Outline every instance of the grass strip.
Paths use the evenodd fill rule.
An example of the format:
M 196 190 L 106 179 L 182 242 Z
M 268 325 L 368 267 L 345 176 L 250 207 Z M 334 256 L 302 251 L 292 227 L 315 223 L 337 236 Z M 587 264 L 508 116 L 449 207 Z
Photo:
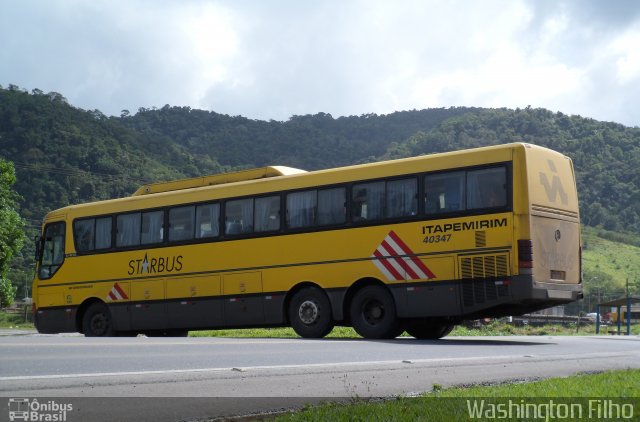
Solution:
M 402 397 L 381 401 L 376 401 L 354 398 L 350 404 L 331 403 L 276 417 L 276 422 L 293 421 L 460 421 L 483 420 L 599 420 L 640 420 L 640 369 L 630 369 L 591 374 L 583 374 L 562 378 L 554 378 L 531 382 L 512 383 L 488 386 L 455 387 L 443 390 L 439 385 L 432 385 L 432 391 L 420 397 Z M 555 411 L 555 418 L 550 412 Z
M 583 335 L 595 335 L 595 326 L 582 326 L 576 329 L 575 324 L 564 325 L 554 324 L 539 326 L 530 326 L 518 327 L 501 322 L 495 321 L 477 328 L 468 328 L 464 326 L 457 326 L 449 336 L 526 336 L 560 336 Z M 235 329 L 191 331 L 189 336 L 198 337 L 232 337 L 245 338 L 249 337 L 264 338 L 298 338 L 297 334 L 290 327 L 277 328 Z M 325 338 L 340 338 L 359 339 L 361 338 L 351 327 L 337 327 Z M 601 335 L 615 331 L 616 327 L 612 326 L 601 326 Z M 640 335 L 640 324 L 634 324 L 631 331 L 632 335 Z M 622 325 L 622 334 L 626 333 L 626 326 Z M 402 336 L 408 336 L 405 332 Z

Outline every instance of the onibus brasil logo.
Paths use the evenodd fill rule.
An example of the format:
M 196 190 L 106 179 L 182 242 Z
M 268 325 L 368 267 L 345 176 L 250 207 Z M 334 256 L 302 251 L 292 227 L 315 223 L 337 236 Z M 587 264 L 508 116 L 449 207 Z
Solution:
M 71 403 L 60 403 L 53 400 L 49 400 L 41 402 L 36 398 L 32 399 L 26 398 L 10 398 L 8 402 L 9 416 L 9 421 L 27 421 L 31 422 L 35 421 L 50 422 L 63 422 L 67 421 L 67 415 L 74 409 Z

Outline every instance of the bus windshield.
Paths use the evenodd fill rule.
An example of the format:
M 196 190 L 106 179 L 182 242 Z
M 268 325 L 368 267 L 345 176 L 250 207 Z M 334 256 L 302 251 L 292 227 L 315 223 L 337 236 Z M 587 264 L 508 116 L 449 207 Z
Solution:
M 61 265 L 64 259 L 64 223 L 55 223 L 47 226 L 45 230 L 43 241 L 41 263 L 39 269 L 39 275 L 41 279 L 47 279 L 53 276 Z

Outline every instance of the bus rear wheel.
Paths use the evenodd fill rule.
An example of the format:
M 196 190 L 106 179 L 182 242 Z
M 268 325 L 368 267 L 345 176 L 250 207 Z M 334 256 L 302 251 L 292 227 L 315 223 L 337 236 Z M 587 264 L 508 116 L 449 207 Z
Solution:
M 83 315 L 82 324 L 83 334 L 87 337 L 99 337 L 114 336 L 115 332 L 113 326 L 111 315 L 107 305 L 103 303 L 96 302 L 90 305 Z
M 331 332 L 334 326 L 330 302 L 325 293 L 320 289 L 316 287 L 306 287 L 295 293 L 291 300 L 288 311 L 290 323 L 295 332 L 300 336 L 304 338 L 322 338 Z
M 417 339 L 426 340 L 434 340 L 442 338 L 448 335 L 453 329 L 456 326 L 446 321 L 432 320 L 421 320 L 408 322 L 407 321 L 406 328 L 407 333 Z
M 356 332 L 364 338 L 375 339 L 391 339 L 396 337 L 402 333 L 400 320 L 397 317 L 395 303 L 393 297 L 387 289 L 381 286 L 376 285 L 372 285 L 363 288 L 356 293 L 351 303 L 350 312 L 351 322 Z

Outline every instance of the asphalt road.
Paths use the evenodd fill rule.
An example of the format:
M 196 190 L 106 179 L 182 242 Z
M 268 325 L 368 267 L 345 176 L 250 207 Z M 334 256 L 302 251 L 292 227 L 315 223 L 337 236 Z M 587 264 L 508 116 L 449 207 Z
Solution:
M 445 386 L 569 375 L 577 372 L 640 367 L 640 337 L 451 337 L 437 341 L 419 341 L 407 338 L 387 341 L 354 340 L 254 339 L 209 338 L 87 338 L 75 336 L 22 335 L 18 336 L 0 336 L 0 396 L 11 397 L 65 398 L 75 404 L 74 413 L 66 420 L 193 420 L 274 410 L 327 400 L 348 400 L 352 398 L 412 395 L 431 390 L 434 384 Z M 8 410 L 0 408 L 0 421 Z

